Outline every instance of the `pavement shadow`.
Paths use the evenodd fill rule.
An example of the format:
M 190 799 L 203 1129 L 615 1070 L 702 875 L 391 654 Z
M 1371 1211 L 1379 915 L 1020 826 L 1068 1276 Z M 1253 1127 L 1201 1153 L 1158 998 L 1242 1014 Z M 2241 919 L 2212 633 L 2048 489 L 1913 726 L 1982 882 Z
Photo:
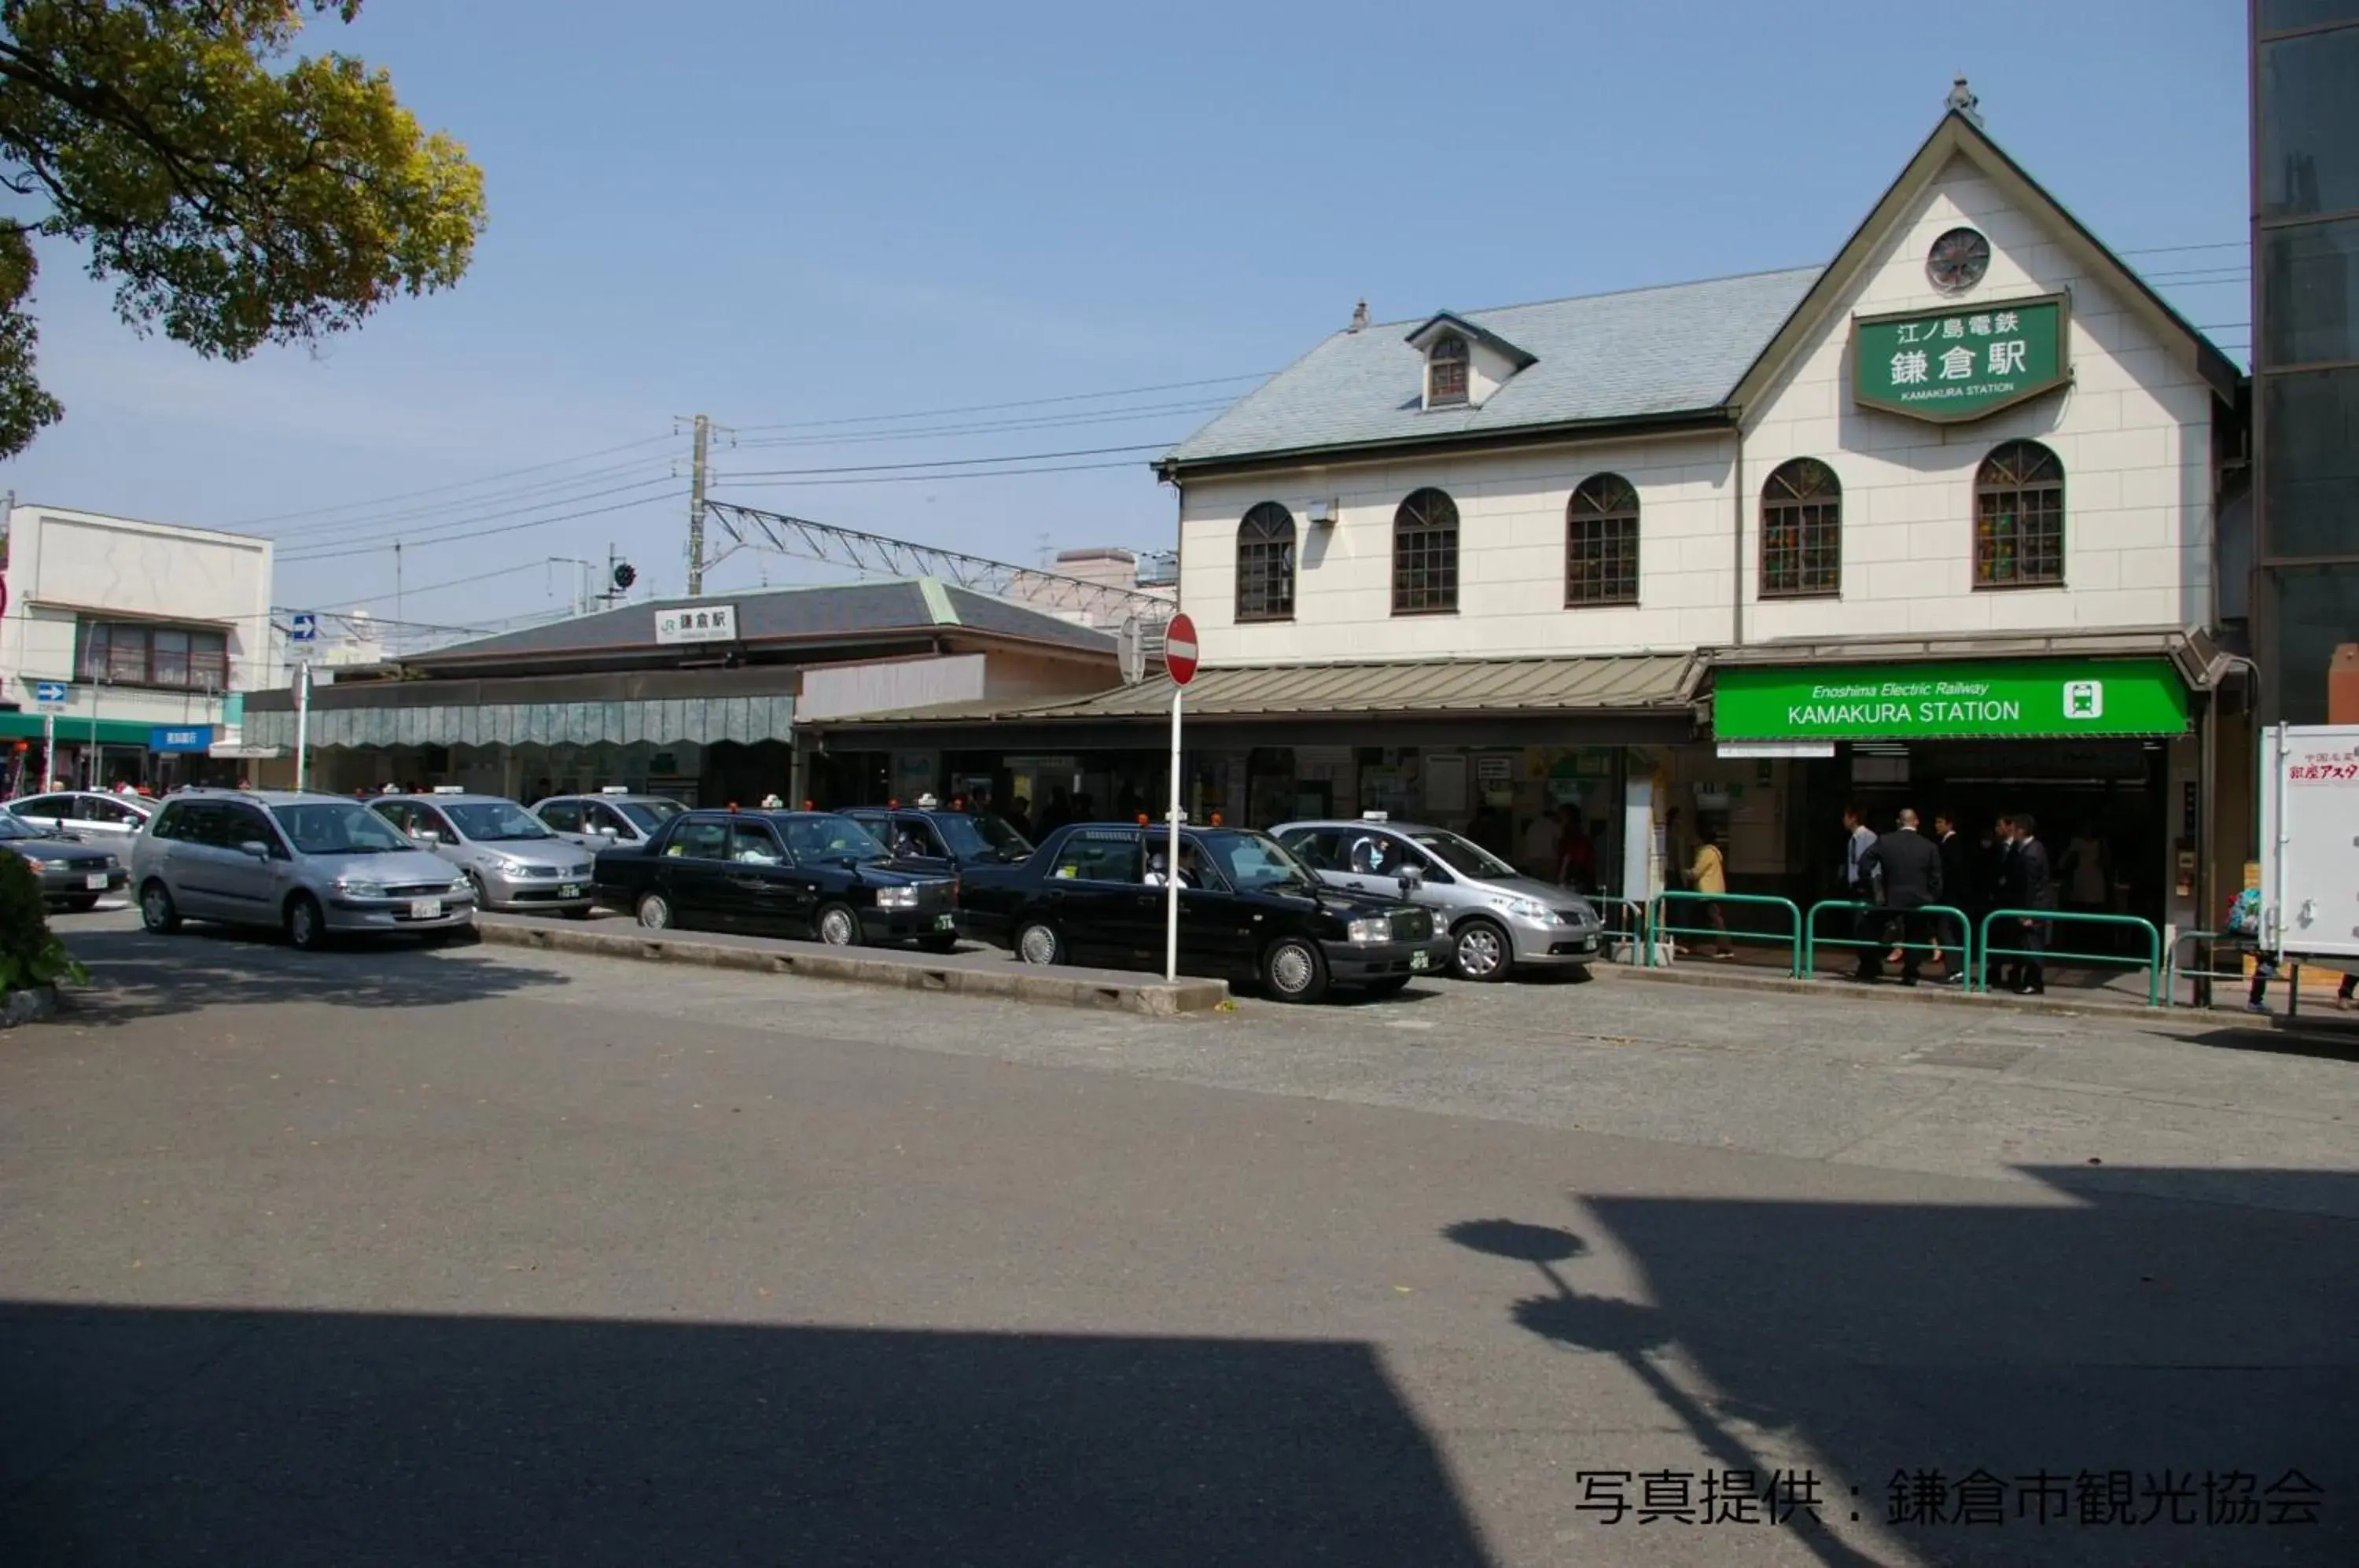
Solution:
M 2306 1018 L 2231 1025 L 2197 1033 L 2152 1031 L 2160 1037 L 2229 1050 L 2359 1063 L 2359 1026 L 2313 1023 Z
M 1319 1563 L 1447 1568 L 1488 1562 L 1432 1445 L 1364 1344 L 1038 1335 L 307 1312 L 152 1310 L 4 1303 L 0 1315 L 0 1561 L 131 1568 L 159 1563 L 400 1564 L 511 1562 L 638 1568 L 649 1563 L 1122 1564 L 1146 1567 Z
M 1542 1288 L 1507 1305 L 1515 1323 L 1568 1349 L 1616 1357 L 1710 1457 L 1693 1475 L 1658 1481 L 1599 1470 L 1568 1476 L 1597 1548 L 1612 1555 L 1620 1534 L 1675 1524 L 1760 1529 L 1785 1487 L 1785 1529 L 1829 1565 L 1890 1562 L 1895 1540 L 1925 1563 L 2347 1563 L 2359 1533 L 2359 1345 L 2350 1329 L 2359 1289 L 2358 1223 L 2359 1174 L 2123 1169 L 2032 1171 L 2082 1203 L 1977 1207 L 1572 1195 L 1643 1274 L 1643 1301 L 1582 1288 L 1588 1243 L 1571 1230 L 1510 1220 L 1472 1220 L 1447 1228 L 1447 1239 L 1516 1265 Z M 2278 1213 L 2249 1204 L 2289 1194 L 2332 1212 Z M 1642 1501 L 1682 1507 L 1642 1526 Z
M 560 975 L 460 952 L 430 952 L 412 942 L 343 946 L 311 953 L 296 952 L 273 933 L 193 925 L 170 937 L 121 930 L 67 932 L 68 946 L 91 972 L 92 985 L 72 990 L 58 1021 L 77 1026 L 110 1026 L 219 1006 L 303 1002 L 366 1008 L 436 1006 L 506 996 L 570 983 Z

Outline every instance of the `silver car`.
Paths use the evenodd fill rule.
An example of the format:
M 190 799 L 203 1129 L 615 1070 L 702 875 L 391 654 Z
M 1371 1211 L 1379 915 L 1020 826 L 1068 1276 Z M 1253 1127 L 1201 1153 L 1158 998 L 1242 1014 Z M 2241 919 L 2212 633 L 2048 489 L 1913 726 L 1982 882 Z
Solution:
M 1357 821 L 1304 821 L 1279 825 L 1272 833 L 1330 884 L 1397 896 L 1433 910 L 1453 937 L 1451 971 L 1463 979 L 1500 981 L 1514 968 L 1582 966 L 1600 956 L 1603 929 L 1593 907 L 1577 892 L 1528 876 L 1462 835 L 1444 828 L 1389 821 L 1381 813 L 1371 813 Z
M 177 931 L 184 918 L 279 929 L 301 950 L 317 949 L 337 933 L 414 933 L 450 942 L 473 940 L 475 907 L 471 885 L 443 860 L 413 845 L 381 816 L 351 799 L 319 794 L 250 790 L 193 789 L 172 794 L 132 844 L 131 879 L 147 931 L 161 934 Z
M 561 838 L 594 852 L 603 848 L 641 846 L 668 821 L 686 809 L 678 801 L 663 796 L 631 794 L 615 788 L 594 794 L 555 796 L 535 803 L 531 811 Z
M 5 803 L 9 813 L 20 819 L 89 843 L 127 846 L 130 838 L 141 830 L 158 807 L 152 799 L 96 790 L 63 789 L 15 799 Z
M 415 843 L 461 868 L 473 885 L 479 909 L 551 910 L 574 918 L 586 918 L 592 906 L 593 855 L 562 838 L 513 800 L 501 797 L 440 789 L 430 796 L 388 796 L 371 800 L 368 805 Z

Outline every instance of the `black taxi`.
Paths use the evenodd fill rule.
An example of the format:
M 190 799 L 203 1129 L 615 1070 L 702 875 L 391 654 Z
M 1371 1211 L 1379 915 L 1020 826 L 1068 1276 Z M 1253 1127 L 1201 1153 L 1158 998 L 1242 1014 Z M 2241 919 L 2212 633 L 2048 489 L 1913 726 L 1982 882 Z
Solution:
M 1180 969 L 1189 974 L 1258 983 L 1277 1000 L 1310 1003 L 1335 987 L 1393 995 L 1419 975 L 1440 973 L 1448 963 L 1451 942 L 1427 911 L 1396 898 L 1325 886 L 1271 836 L 1246 829 L 1182 827 L 1179 862 Z M 1009 947 L 1028 963 L 1159 970 L 1165 954 L 1169 835 L 1166 829 L 1132 824 L 1083 823 L 1060 827 L 1021 864 L 973 866 L 962 871 L 962 913 L 967 935 Z
M 1036 845 L 1005 820 L 986 811 L 970 810 L 955 800 L 949 809 L 940 808 L 933 796 L 925 796 L 913 807 L 895 802 L 884 807 L 851 807 L 841 812 L 864 826 L 900 861 L 934 861 L 946 870 L 963 871 L 974 866 L 1018 864 L 1029 857 Z

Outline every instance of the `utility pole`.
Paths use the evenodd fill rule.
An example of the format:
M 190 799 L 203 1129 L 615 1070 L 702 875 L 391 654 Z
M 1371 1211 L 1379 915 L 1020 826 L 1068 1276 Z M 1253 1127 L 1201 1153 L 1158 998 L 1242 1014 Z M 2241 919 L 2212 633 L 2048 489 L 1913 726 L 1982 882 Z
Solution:
M 693 453 L 689 534 L 687 595 L 692 598 L 701 595 L 704 563 L 704 499 L 707 477 L 710 419 L 701 412 L 694 417 Z

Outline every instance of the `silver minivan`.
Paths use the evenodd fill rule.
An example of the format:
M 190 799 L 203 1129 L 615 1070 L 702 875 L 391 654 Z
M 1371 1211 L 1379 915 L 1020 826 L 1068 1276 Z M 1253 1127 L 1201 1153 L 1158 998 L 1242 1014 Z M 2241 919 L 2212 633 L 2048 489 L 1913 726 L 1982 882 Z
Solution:
M 311 951 L 337 933 L 408 933 L 461 942 L 474 938 L 475 902 L 471 886 L 449 864 L 412 844 L 380 816 L 350 799 L 317 794 L 252 790 L 190 789 L 170 796 L 132 844 L 131 880 L 147 930 L 161 934 L 177 931 L 184 918 L 281 929 L 296 947 Z
M 1453 937 L 1451 971 L 1462 978 L 1484 982 L 1504 979 L 1513 968 L 1582 966 L 1599 958 L 1604 935 L 1595 909 L 1579 892 L 1529 876 L 1463 836 L 1446 828 L 1389 821 L 1385 813 L 1371 812 L 1355 821 L 1317 820 L 1283 823 L 1272 834 L 1330 884 L 1402 897 L 1434 912 Z

